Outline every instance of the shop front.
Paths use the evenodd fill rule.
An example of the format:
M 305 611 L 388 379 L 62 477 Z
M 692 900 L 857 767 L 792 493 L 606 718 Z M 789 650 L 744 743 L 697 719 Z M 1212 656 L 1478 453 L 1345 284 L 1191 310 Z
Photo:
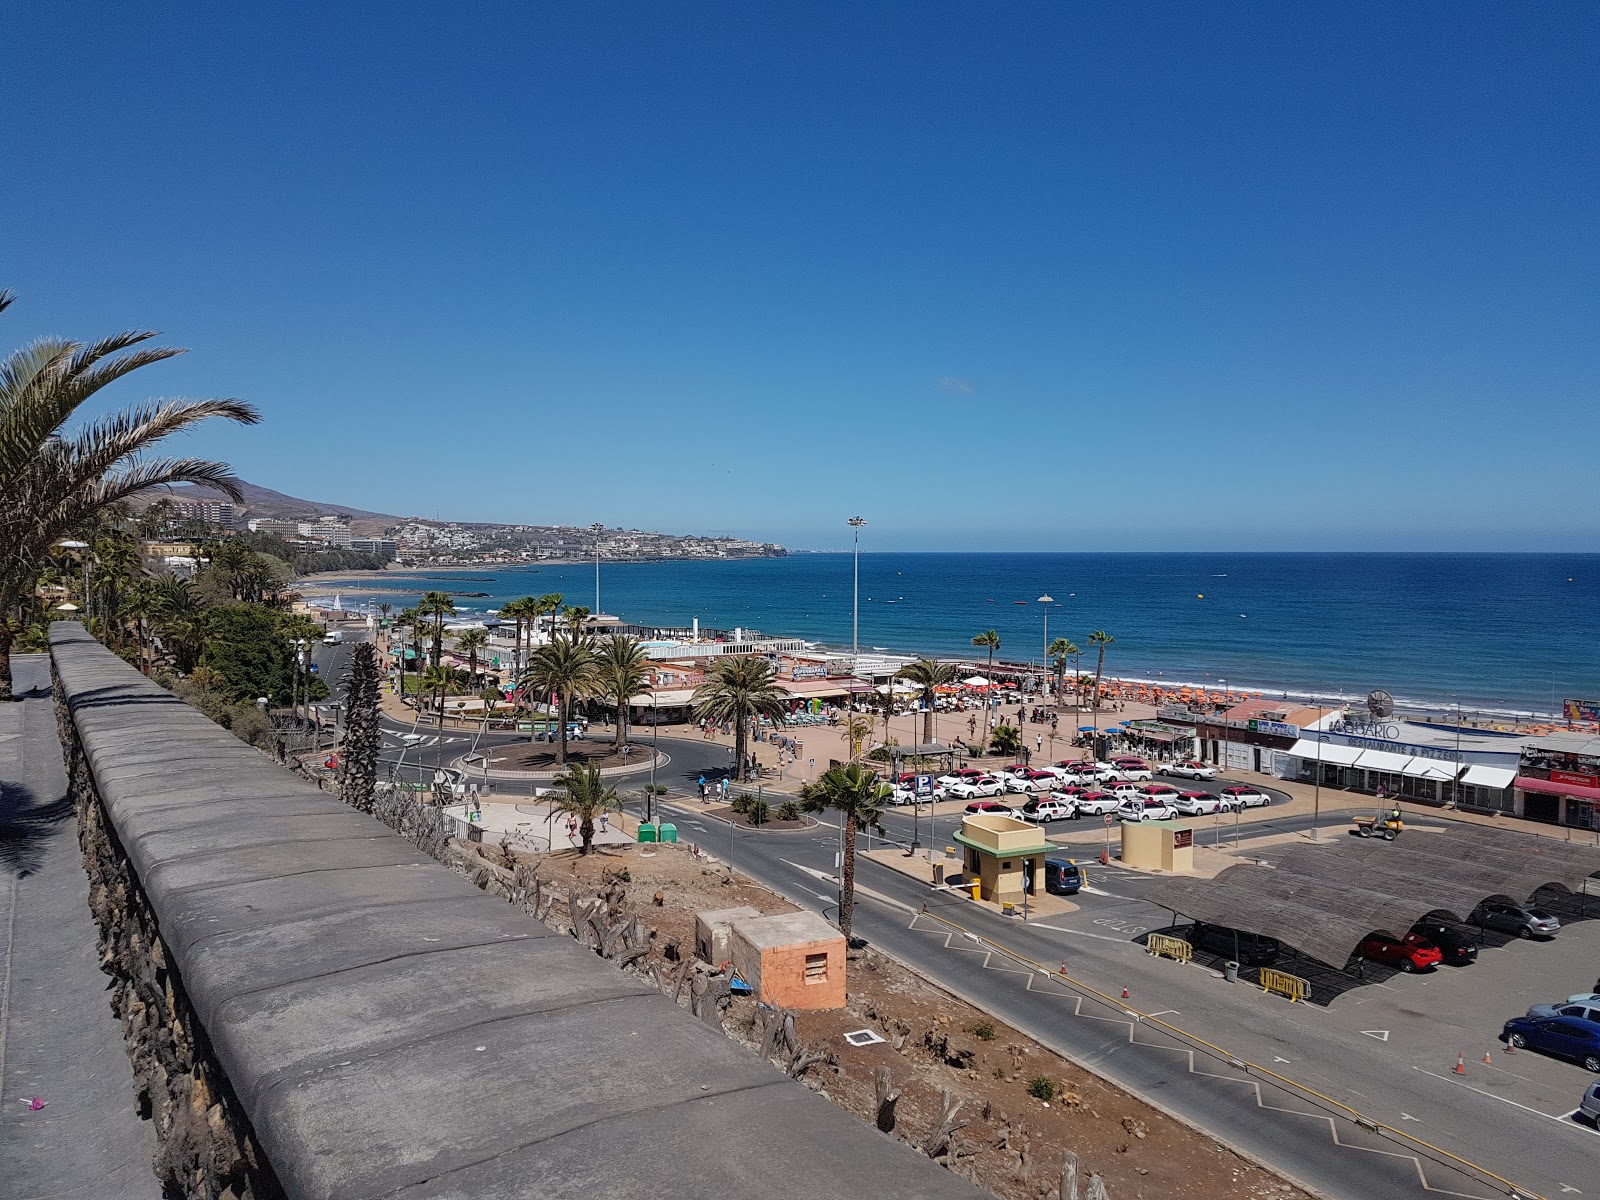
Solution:
M 1515 783 L 1522 814 L 1529 819 L 1581 829 L 1600 830 L 1600 736 L 1557 733 L 1530 741 L 1523 750 Z

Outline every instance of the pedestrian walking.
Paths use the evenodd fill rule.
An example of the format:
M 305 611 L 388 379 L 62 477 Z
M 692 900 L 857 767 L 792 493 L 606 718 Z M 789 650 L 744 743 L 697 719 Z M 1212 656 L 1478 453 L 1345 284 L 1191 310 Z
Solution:
M 600 833 L 604 834 L 609 832 L 609 813 L 601 812 L 599 819 L 599 829 Z
M 1036 735 L 1036 750 L 1042 751 L 1043 741 L 1043 735 Z

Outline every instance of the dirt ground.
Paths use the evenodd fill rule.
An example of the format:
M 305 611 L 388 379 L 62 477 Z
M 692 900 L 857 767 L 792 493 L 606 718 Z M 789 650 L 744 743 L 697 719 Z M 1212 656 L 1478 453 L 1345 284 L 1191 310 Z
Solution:
M 917 1142 L 940 1121 L 945 1088 L 963 1102 L 953 1167 L 1004 1200 L 1032 1200 L 1057 1193 L 1064 1151 L 1079 1154 L 1081 1180 L 1101 1174 L 1111 1200 L 1305 1198 L 1308 1194 L 1241 1158 L 1203 1133 L 1175 1121 L 934 985 L 888 956 L 869 948 L 850 956 L 847 1007 L 838 1011 L 796 1014 L 796 1031 L 806 1048 L 830 1052 L 834 1062 L 810 1069 L 803 1082 L 870 1122 L 875 1114 L 874 1071 L 889 1066 L 894 1086 L 901 1089 L 895 1136 Z M 746 904 L 765 914 L 793 911 L 795 906 L 762 886 L 681 845 L 613 847 L 585 858 L 565 850 L 545 857 L 541 874 L 562 887 L 568 879 L 599 888 L 605 875 L 627 869 L 629 899 L 655 931 L 659 948 L 673 943 L 692 954 L 695 912 Z M 723 1024 L 729 1035 L 753 1043 L 760 1041 L 756 1002 L 736 998 Z M 860 1049 L 848 1045 L 843 1034 L 870 1028 L 886 1041 Z M 1029 1091 L 1043 1092 L 1047 1083 L 1054 1095 L 1047 1101 Z

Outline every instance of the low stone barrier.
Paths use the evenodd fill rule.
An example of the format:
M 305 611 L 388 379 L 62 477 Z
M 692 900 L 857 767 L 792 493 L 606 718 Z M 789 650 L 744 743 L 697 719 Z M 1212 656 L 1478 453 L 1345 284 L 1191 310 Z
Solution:
M 298 780 L 94 643 L 78 625 L 56 622 L 51 636 L 59 719 L 112 995 L 161 1148 L 155 1166 L 169 1195 L 247 1200 L 466 1197 L 682 1197 L 780 1191 L 790 1200 L 840 1196 L 975 1198 L 972 1186 L 791 1081 L 643 983 L 455 874 L 379 822 Z

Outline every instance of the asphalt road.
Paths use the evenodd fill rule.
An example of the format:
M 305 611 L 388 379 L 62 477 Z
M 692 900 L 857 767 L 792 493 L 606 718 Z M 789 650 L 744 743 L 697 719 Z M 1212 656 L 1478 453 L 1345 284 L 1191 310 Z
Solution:
M 1364 1129 L 1335 1105 L 1228 1064 L 1230 1057 L 1254 1063 L 1547 1197 L 1599 1191 L 1600 1134 L 1567 1118 L 1589 1077 L 1581 1068 L 1527 1053 L 1506 1057 L 1495 1040 L 1503 1019 L 1533 1003 L 1587 988 L 1600 955 L 1600 921 L 1578 922 L 1548 947 L 1524 942 L 1487 948 L 1476 966 L 1417 977 L 1374 973 L 1326 1005 L 1291 1004 L 1245 984 L 1229 985 L 1213 967 L 1152 958 L 1134 939 L 1170 924 L 1170 915 L 1140 897 L 1143 876 L 1093 865 L 1078 913 L 1023 925 L 864 859 L 858 867 L 856 933 L 1010 1024 L 1332 1197 L 1422 1197 L 1431 1191 L 1488 1197 L 1508 1192 L 1447 1165 L 1446 1155 Z M 836 917 L 836 827 L 787 832 L 741 830 L 710 818 L 689 798 L 672 802 L 681 838 L 694 841 L 802 905 Z M 673 774 L 689 783 L 720 748 L 673 739 Z M 975 940 L 983 937 L 1055 972 L 1065 962 L 1078 989 Z M 1222 1049 L 1220 1053 L 1155 1026 L 1138 1013 L 1165 1021 Z M 885 822 L 892 836 L 907 841 L 912 815 L 901 809 Z M 935 818 L 936 845 L 960 819 L 951 814 Z M 1283 829 L 1307 827 L 1308 818 L 1268 819 Z M 1468 1060 L 1466 1076 L 1453 1074 L 1458 1052 Z M 927 845 L 926 813 L 917 820 Z

